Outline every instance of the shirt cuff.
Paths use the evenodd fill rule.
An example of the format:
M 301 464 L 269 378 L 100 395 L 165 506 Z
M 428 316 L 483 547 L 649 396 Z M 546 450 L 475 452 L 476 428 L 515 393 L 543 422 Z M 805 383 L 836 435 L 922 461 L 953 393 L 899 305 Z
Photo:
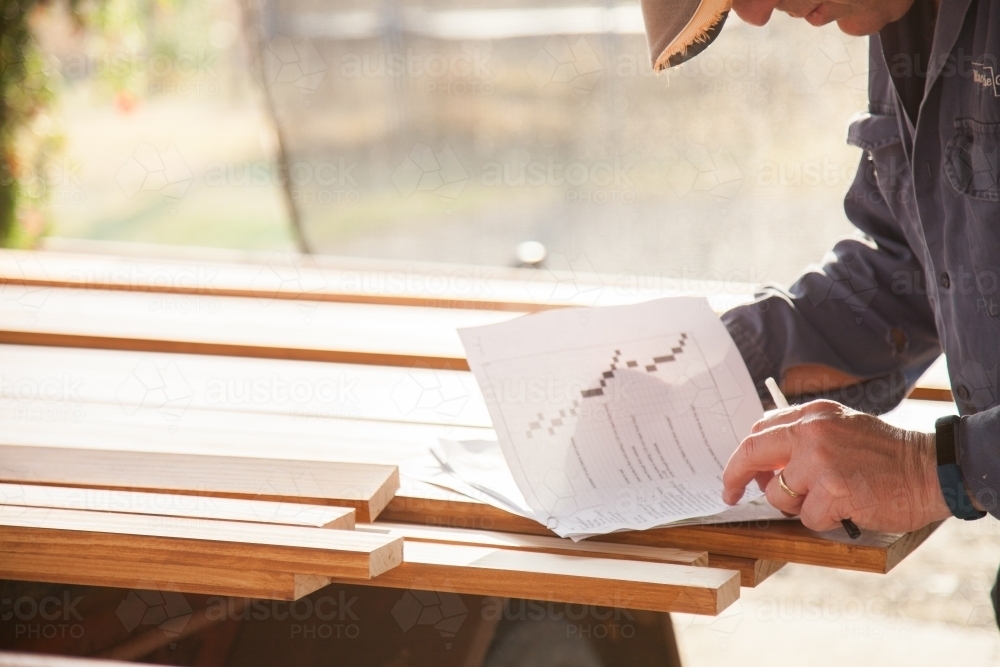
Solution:
M 997 501 L 1000 496 L 1000 406 L 977 414 L 962 417 L 959 429 L 958 458 L 967 491 L 980 506 L 995 517 L 1000 518 L 1000 506 Z

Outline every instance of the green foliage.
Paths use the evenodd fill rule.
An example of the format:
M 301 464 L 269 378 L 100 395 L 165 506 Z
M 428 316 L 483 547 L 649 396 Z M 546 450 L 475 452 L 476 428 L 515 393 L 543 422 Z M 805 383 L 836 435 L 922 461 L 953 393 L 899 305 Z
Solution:
M 17 149 L 20 136 L 52 101 L 54 96 L 50 69 L 32 37 L 30 27 L 31 16 L 45 4 L 47 0 L 0 0 L 0 245 L 23 245 L 31 242 L 31 234 L 18 226 L 18 204 L 24 199 L 38 199 L 44 196 L 45 186 L 44 172 L 35 165 L 24 165 Z M 29 186 L 25 188 L 24 175 L 30 173 Z

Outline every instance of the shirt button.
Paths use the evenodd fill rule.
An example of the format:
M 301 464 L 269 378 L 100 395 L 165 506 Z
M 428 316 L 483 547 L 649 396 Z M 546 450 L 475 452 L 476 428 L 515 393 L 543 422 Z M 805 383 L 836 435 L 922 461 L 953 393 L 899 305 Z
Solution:
M 942 288 L 946 290 L 950 288 L 950 277 L 947 271 L 943 271 L 939 276 L 939 283 Z
M 959 398 L 963 401 L 967 401 L 969 399 L 970 395 L 969 389 L 963 384 L 959 384 L 956 388 L 956 393 Z

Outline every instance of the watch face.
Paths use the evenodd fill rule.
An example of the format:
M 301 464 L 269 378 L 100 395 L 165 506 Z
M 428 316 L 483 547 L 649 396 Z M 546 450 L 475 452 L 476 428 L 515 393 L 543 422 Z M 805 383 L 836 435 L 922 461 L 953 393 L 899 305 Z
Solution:
M 957 464 L 956 448 L 957 436 L 957 428 L 961 417 L 954 415 L 950 415 L 937 420 L 935 425 L 936 437 L 936 444 L 937 466 Z

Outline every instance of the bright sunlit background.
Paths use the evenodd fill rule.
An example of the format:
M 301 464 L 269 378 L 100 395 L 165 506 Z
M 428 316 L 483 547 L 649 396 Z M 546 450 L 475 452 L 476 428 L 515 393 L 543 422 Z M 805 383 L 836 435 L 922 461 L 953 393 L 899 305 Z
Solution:
M 52 236 L 266 249 L 295 247 L 292 217 L 298 217 L 308 248 L 323 253 L 511 265 L 518 242 L 536 240 L 548 247 L 550 265 L 605 272 L 638 270 L 663 280 L 712 277 L 744 282 L 788 281 L 849 230 L 840 203 L 861 153 L 844 142 L 850 115 L 865 108 L 867 40 L 846 37 L 829 27 L 818 31 L 778 15 L 766 29 L 753 29 L 732 16 L 718 41 L 698 59 L 666 75 L 650 72 L 638 5 L 563 6 L 559 1 L 517 8 L 483 2 L 324 3 L 296 0 L 267 4 L 253 15 L 258 32 L 250 38 L 235 0 L 109 1 L 100 25 L 78 32 L 56 5 L 35 20 L 59 92 L 52 110 L 34 122 L 36 132 L 53 134 L 51 182 L 40 210 Z M 283 148 L 289 172 L 287 188 L 275 161 Z

